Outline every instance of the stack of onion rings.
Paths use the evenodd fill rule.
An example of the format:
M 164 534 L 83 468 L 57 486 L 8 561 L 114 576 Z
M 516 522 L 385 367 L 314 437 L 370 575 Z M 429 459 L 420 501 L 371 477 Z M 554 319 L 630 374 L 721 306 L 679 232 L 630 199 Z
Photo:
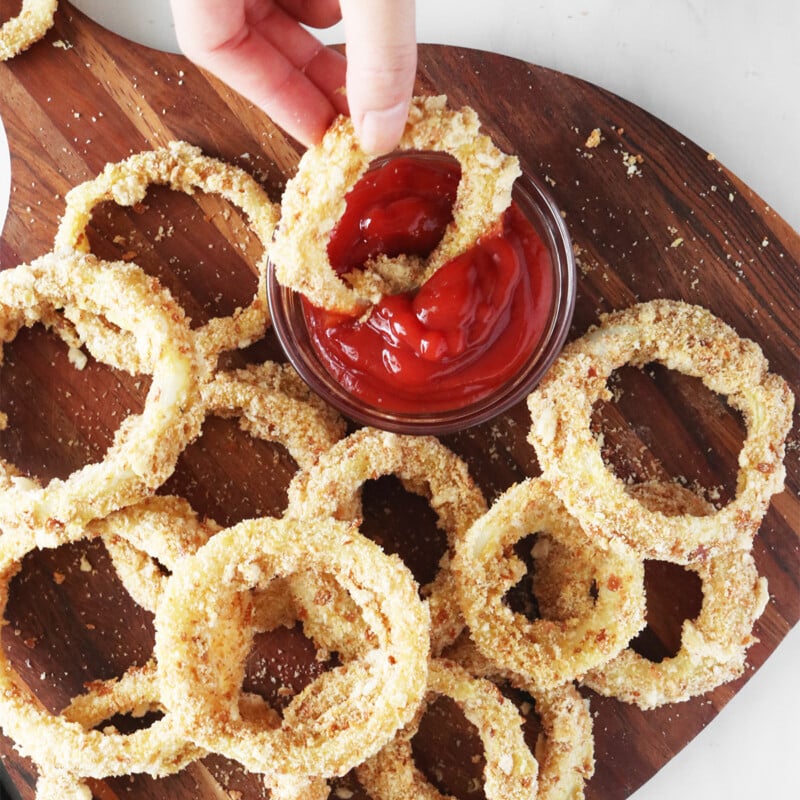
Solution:
M 153 376 L 143 412 L 126 420 L 103 461 L 43 487 L 0 460 L 0 612 L 5 613 L 10 582 L 31 550 L 102 536 L 121 581 L 136 601 L 156 615 L 154 660 L 112 681 L 96 682 L 58 714 L 46 712 L 0 648 L 0 724 L 39 768 L 39 798 L 89 798 L 86 780 L 133 772 L 166 775 L 213 751 L 258 772 L 276 800 L 322 800 L 329 792 L 327 780 L 355 768 L 374 796 L 440 796 L 412 765 L 409 742 L 432 695 L 452 696 L 479 730 L 487 752 L 487 797 L 581 798 L 594 768 L 591 716 L 574 683 L 647 709 L 703 693 L 740 674 L 768 593 L 752 559 L 751 544 L 773 493 L 780 490 L 793 400 L 785 382 L 770 372 L 760 349 L 701 308 L 663 299 L 604 316 L 599 326 L 571 345 L 527 402 L 533 418 L 530 435 L 544 474 L 517 484 L 488 506 L 462 461 L 437 440 L 363 429 L 343 438 L 346 424 L 286 367 L 268 363 L 223 373 L 216 357 L 261 336 L 267 327 L 262 278 L 251 306 L 191 333 L 183 311 L 160 285 L 132 264 L 108 264 L 87 253 L 85 229 L 97 202 L 137 203 L 153 181 L 190 193 L 198 189 L 221 194 L 244 212 L 262 243 L 302 292 L 319 280 L 319 304 L 354 310 L 384 293 L 424 280 L 448 258 L 474 241 L 506 207 L 518 166 L 478 133 L 478 117 L 469 109 L 448 112 L 443 98 L 416 98 L 401 147 L 446 150 L 463 163 L 456 220 L 428 261 L 381 259 L 341 282 L 324 256 L 326 238 L 341 212 L 346 192 L 368 165 L 367 156 L 352 152 L 353 130 L 340 119 L 320 147 L 310 149 L 284 198 L 281 230 L 274 248 L 269 244 L 279 211 L 252 178 L 182 142 L 120 162 L 69 194 L 53 254 L 0 274 L 0 344 L 12 341 L 21 327 L 41 323 L 106 364 Z M 607 470 L 589 428 L 590 412 L 614 369 L 653 361 L 698 377 L 744 415 L 747 428 L 735 501 L 717 512 L 688 491 L 665 485 L 625 486 Z M 298 466 L 284 517 L 247 520 L 226 530 L 198 516 L 184 499 L 155 494 L 209 414 L 235 418 L 253 436 L 283 443 Z M 359 533 L 362 483 L 389 473 L 429 501 L 449 541 L 435 581 L 420 589 L 402 562 Z M 340 661 L 292 699 L 282 717 L 259 696 L 243 690 L 244 664 L 256 635 L 299 620 L 322 661 L 335 651 Z M 704 603 L 696 619 L 684 621 L 680 653 L 656 665 L 635 654 L 628 644 L 644 624 L 644 561 L 666 559 L 697 573 L 703 583 Z M 533 589 L 542 617 L 532 622 L 506 608 L 502 599 L 524 570 L 511 548 L 528 533 L 535 533 Z M 533 756 L 522 741 L 519 714 L 494 685 L 508 682 L 532 698 L 544 729 Z M 93 727 L 114 715 L 152 709 L 164 711 L 158 722 L 129 736 Z
M 598 547 L 553 496 L 548 485 L 540 479 L 531 479 L 512 487 L 496 500 L 488 512 L 475 522 L 457 546 L 452 568 L 459 599 L 473 641 L 486 658 L 491 659 L 515 685 L 547 691 L 568 682 L 619 653 L 645 625 L 644 575 L 642 563 L 624 543 L 614 542 L 606 548 Z M 503 597 L 525 572 L 524 564 L 512 553 L 513 546 L 528 534 L 543 532 L 561 543 L 581 561 L 593 566 L 597 602 L 584 614 L 563 620 L 538 619 L 530 621 L 504 604 Z
M 417 97 L 412 100 L 408 123 L 398 146 L 399 150 L 432 150 L 450 153 L 461 163 L 462 171 L 452 220 L 439 244 L 424 261 L 406 256 L 400 259 L 381 258 L 360 274 L 348 276 L 349 284 L 336 275 L 329 261 L 326 248 L 330 234 L 344 210 L 346 195 L 368 168 L 372 158 L 358 147 L 351 120 L 342 116 L 334 122 L 318 145 L 307 150 L 300 162 L 296 176 L 288 183 L 281 202 L 281 221 L 270 256 L 280 283 L 302 293 L 315 305 L 342 313 L 357 313 L 386 294 L 404 291 L 424 282 L 449 259 L 473 245 L 480 235 L 494 226 L 511 202 L 511 188 L 520 171 L 517 159 L 498 150 L 489 137 L 479 133 L 480 122 L 473 109 L 466 107 L 456 111 L 448 109 L 445 96 Z
M 289 515 L 301 518 L 332 518 L 357 521 L 361 518 L 360 489 L 367 480 L 393 474 L 400 478 L 405 488 L 426 498 L 437 515 L 439 527 L 445 531 L 448 541 L 448 550 L 441 559 L 437 575 L 432 583 L 422 588 L 431 608 L 433 652 L 438 654 L 459 635 L 463 626 L 463 619 L 456 603 L 450 567 L 450 560 L 459 541 L 472 523 L 486 511 L 486 501 L 473 481 L 464 462 L 433 437 L 412 437 L 364 427 L 342 440 L 321 456 L 314 468 L 299 473 L 289 488 Z

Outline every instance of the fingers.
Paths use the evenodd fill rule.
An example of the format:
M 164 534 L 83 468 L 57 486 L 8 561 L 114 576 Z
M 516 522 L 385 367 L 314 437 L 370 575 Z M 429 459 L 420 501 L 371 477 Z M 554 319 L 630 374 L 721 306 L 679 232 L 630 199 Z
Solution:
M 406 122 L 415 79 L 417 50 L 414 0 L 341 0 L 347 50 L 347 98 L 355 129 L 363 149 L 373 155 L 387 152 L 397 146 Z
M 186 55 L 257 105 L 291 135 L 307 146 L 318 142 L 336 115 L 350 111 L 361 146 L 369 153 L 380 154 L 395 148 L 405 127 L 416 71 L 415 0 L 198 0 L 171 0 L 179 44 Z M 324 27 L 337 21 L 342 8 L 348 59 L 323 45 L 298 22 L 314 27 Z M 341 91 L 347 81 L 347 96 Z
M 259 107 L 287 132 L 307 146 L 317 143 L 336 115 L 347 109 L 342 89 L 345 81 L 345 61 L 343 56 L 325 47 L 278 4 L 267 0 L 233 0 L 224 4 L 218 0 L 171 0 L 179 44 L 188 57 L 214 74 Z M 286 0 L 296 4 L 300 0 Z

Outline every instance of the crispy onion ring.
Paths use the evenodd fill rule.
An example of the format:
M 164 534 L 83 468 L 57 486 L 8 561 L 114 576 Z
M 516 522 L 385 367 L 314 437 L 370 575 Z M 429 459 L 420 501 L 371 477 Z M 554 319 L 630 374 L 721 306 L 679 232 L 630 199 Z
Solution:
M 3 343 L 12 340 L 22 325 L 31 326 L 62 308 L 68 316 L 74 309 L 101 317 L 131 335 L 152 378 L 142 414 L 127 416 L 101 462 L 89 464 L 71 474 L 66 480 L 54 479 L 42 488 L 37 481 L 19 478 L 15 468 L 0 459 L 0 526 L 7 530 L 20 525 L 29 526 L 43 545 L 63 542 L 82 534 L 84 524 L 145 497 L 169 476 L 182 449 L 198 433 L 203 415 L 198 391 L 205 374 L 200 365 L 181 309 L 159 284 L 132 264 L 102 262 L 93 256 L 76 254 L 57 256 L 49 254 L 33 262 L 0 273 L 0 331 Z
M 327 252 L 328 237 L 345 209 L 345 196 L 367 169 L 372 158 L 358 147 L 351 120 L 347 117 L 338 117 L 319 145 L 308 149 L 301 159 L 296 176 L 288 182 L 283 196 L 281 221 L 270 256 L 280 283 L 302 293 L 315 305 L 343 313 L 356 313 L 386 294 L 409 289 L 424 282 L 448 260 L 472 246 L 480 236 L 494 225 L 511 202 L 511 186 L 520 172 L 518 160 L 499 151 L 488 136 L 479 133 L 480 122 L 474 110 L 466 106 L 458 111 L 447 109 L 445 96 L 417 97 L 412 100 L 408 122 L 398 149 L 444 151 L 454 156 L 461 163 L 462 173 L 454 209 L 454 218 L 437 247 L 424 261 L 406 256 L 399 259 L 380 258 L 347 285 L 332 269 Z
M 540 479 L 529 479 L 510 488 L 495 501 L 489 511 L 472 526 L 457 547 L 452 567 L 459 600 L 472 638 L 479 649 L 505 671 L 512 683 L 527 687 L 534 686 L 544 690 L 555 688 L 616 655 L 645 624 L 644 576 L 642 563 L 623 542 L 615 542 L 606 549 L 597 547 L 553 495 L 548 484 Z M 503 603 L 503 597 L 525 572 L 524 564 L 512 553 L 512 547 L 529 533 L 546 533 L 594 565 L 597 601 L 587 614 L 564 620 L 539 619 L 530 621 Z
M 427 499 L 437 516 L 438 526 L 447 534 L 448 550 L 442 558 L 435 579 L 422 590 L 429 602 L 431 615 L 431 646 L 435 654 L 454 641 L 463 627 L 463 620 L 457 605 L 449 564 L 458 540 L 463 537 L 470 525 L 487 510 L 485 499 L 470 476 L 466 464 L 436 438 L 423 436 L 407 436 L 363 427 L 339 442 L 326 452 L 312 468 L 299 473 L 290 485 L 288 515 L 303 518 L 323 518 L 330 516 L 337 519 L 358 521 L 361 517 L 360 489 L 367 480 L 394 474 L 401 480 L 406 489 Z
M 18 15 L 7 20 L 0 28 L 0 61 L 8 60 L 26 49 L 31 45 L 45 36 L 48 30 L 52 27 L 57 6 L 57 0 L 22 0 L 22 5 Z
M 656 664 L 628 648 L 608 662 L 581 676 L 582 683 L 597 692 L 646 709 L 687 700 L 740 676 L 743 671 L 748 647 L 757 641 L 752 634 L 753 625 L 762 613 L 769 598 L 766 579 L 759 577 L 752 555 L 749 551 L 731 549 L 687 565 L 702 580 L 703 600 L 698 617 L 683 622 L 680 651 Z M 704 514 L 713 514 L 713 507 L 688 490 L 675 484 L 644 484 L 631 489 L 644 505 L 672 516 L 689 513 L 698 514 L 698 502 L 705 506 Z
M 215 535 L 196 555 L 179 562 L 156 614 L 156 656 L 164 705 L 178 718 L 183 732 L 201 746 L 238 761 L 251 771 L 274 775 L 329 777 L 343 774 L 389 741 L 397 730 L 411 719 L 426 689 L 430 621 L 426 607 L 418 598 L 416 585 L 399 558 L 388 556 L 348 524 L 332 520 L 320 521 L 264 518 L 246 521 Z M 243 662 L 251 646 L 253 629 L 250 590 L 305 569 L 332 575 L 351 594 L 377 638 L 378 646 L 364 656 L 322 674 L 290 702 L 278 727 L 247 720 L 238 711 Z
M 432 659 L 429 665 L 428 694 L 411 725 L 407 726 L 381 751 L 356 769 L 357 776 L 374 800 L 404 800 L 424 797 L 430 800 L 444 800 L 444 796 L 436 790 L 414 764 L 411 741 L 417 730 L 424 711 L 436 696 L 446 696 L 454 700 L 477 730 L 485 750 L 484 788 L 487 800 L 536 800 L 538 764 L 525 742 L 522 730 L 523 721 L 515 705 L 504 697 L 495 684 L 488 680 L 474 677 L 457 663 L 443 659 Z
M 198 190 L 223 197 L 246 214 L 251 229 L 259 239 L 265 250 L 259 266 L 257 290 L 251 302 L 245 309 L 238 309 L 232 316 L 213 318 L 196 331 L 199 347 L 212 360 L 224 351 L 245 346 L 262 337 L 269 323 L 266 299 L 266 252 L 272 239 L 279 212 L 277 205 L 271 202 L 263 187 L 249 174 L 231 164 L 202 154 L 199 148 L 180 141 L 173 141 L 164 147 L 135 154 L 120 162 L 107 164 L 97 177 L 71 189 L 67 194 L 65 211 L 56 234 L 54 248 L 55 252 L 87 251 L 89 246 L 86 232 L 95 206 L 104 201 L 113 201 L 120 205 L 131 206 L 143 200 L 151 184 L 161 184 L 190 195 Z M 107 340 L 108 331 L 93 318 L 79 317 L 72 321 L 79 334 L 92 350 Z M 137 370 L 136 352 L 128 346 L 119 355 L 121 368 Z
M 242 429 L 261 439 L 282 443 L 300 468 L 310 467 L 325 452 L 345 434 L 346 423 L 336 411 L 311 391 L 291 366 L 267 362 L 231 372 L 218 372 L 213 381 L 202 388 L 206 413 L 223 417 L 239 417 Z
M 128 735 L 85 728 L 81 706 L 90 717 L 92 709 L 103 708 L 120 698 L 122 708 L 134 700 L 143 703 L 155 702 L 155 683 L 133 669 L 105 698 L 102 692 L 91 692 L 89 699 L 74 701 L 77 711 L 52 714 L 44 708 L 13 667 L 4 648 L 0 648 L 0 723 L 5 734 L 13 738 L 19 751 L 32 759 L 44 775 L 101 778 L 139 772 L 162 776 L 178 770 L 195 757 L 197 750 L 182 736 L 168 713 L 149 727 Z M 28 530 L 14 530 L 0 535 L 0 616 L 4 616 L 11 581 L 19 570 L 25 555 L 38 547 L 35 538 Z
M 582 698 L 572 683 L 566 683 L 551 690 L 543 691 L 534 686 L 519 686 L 534 699 L 535 709 L 541 725 L 542 732 L 535 746 L 535 754 L 539 767 L 537 800 L 562 800 L 566 798 L 583 800 L 585 784 L 594 774 L 594 741 L 592 720 L 588 701 Z M 460 664 L 472 674 L 495 681 L 504 682 L 506 671 L 484 655 L 466 635 L 462 635 L 453 647 L 448 649 L 446 656 Z
M 677 301 L 656 300 L 603 316 L 600 325 L 567 346 L 539 386 L 527 399 L 532 419 L 529 440 L 535 448 L 544 475 L 569 510 L 590 534 L 605 538 L 619 536 L 645 557 L 660 558 L 689 563 L 700 550 L 710 553 L 724 545 L 749 548 L 773 494 L 782 491 L 785 475 L 783 460 L 794 400 L 786 381 L 768 371 L 768 363 L 756 343 L 739 337 L 730 327 L 703 308 Z M 589 427 L 594 402 L 610 398 L 606 383 L 613 371 L 626 364 L 640 366 L 653 361 L 700 379 L 711 390 L 727 397 L 728 404 L 742 413 L 748 430 L 740 453 L 736 498 L 725 507 L 708 516 L 681 515 L 672 517 L 647 509 L 625 490 L 625 484 L 608 469 Z

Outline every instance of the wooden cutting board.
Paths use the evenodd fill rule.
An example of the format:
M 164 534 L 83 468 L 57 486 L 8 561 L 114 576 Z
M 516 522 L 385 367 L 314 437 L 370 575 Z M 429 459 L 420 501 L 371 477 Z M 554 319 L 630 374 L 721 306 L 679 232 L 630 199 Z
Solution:
M 797 356 L 800 351 L 800 237 L 712 155 L 637 107 L 591 84 L 507 57 L 457 47 L 421 46 L 418 92 L 446 93 L 453 105 L 471 104 L 501 148 L 518 154 L 524 167 L 547 182 L 569 225 L 580 267 L 573 336 L 579 335 L 605 311 L 661 296 L 702 304 L 762 346 L 773 368 L 800 391 Z M 277 201 L 297 162 L 300 149 L 245 101 L 179 57 L 131 44 L 97 26 L 63 2 L 51 34 L 28 52 L 0 66 L 0 109 L 11 147 L 13 192 L 0 246 L 0 267 L 9 268 L 49 251 L 68 189 L 130 153 L 182 138 L 253 173 Z M 132 602 L 116 579 L 101 545 L 94 542 L 31 555 L 13 585 L 2 641 L 25 679 L 51 709 L 60 707 L 90 679 L 111 677 L 149 657 L 153 620 Z M 623 800 L 707 725 L 799 619 L 800 450 L 796 423 L 787 452 L 787 490 L 773 501 L 754 548 L 759 571 L 769 579 L 771 600 L 755 631 L 760 640 L 749 652 L 750 669 L 743 678 L 687 703 L 647 713 L 588 693 L 594 718 L 597 769 L 585 795 L 591 800 Z M 9 413 L 9 429 L 0 434 L 1 455 L 44 479 L 65 475 L 102 454 L 122 416 L 142 402 L 142 385 L 92 362 L 81 373 L 73 369 L 62 345 L 36 327 L 8 345 L 0 375 L 0 409 Z M 99 208 L 90 234 L 94 250 L 104 257 L 131 258 L 164 281 L 197 324 L 245 303 L 255 289 L 256 244 L 242 241 L 222 202 L 156 190 L 136 209 Z M 658 368 L 641 372 L 623 369 L 615 376 L 618 400 L 597 411 L 609 459 L 618 473 L 634 477 L 679 477 L 728 499 L 735 490 L 736 456 L 744 434 L 741 420 L 696 382 Z M 211 418 L 200 439 L 186 450 L 165 489 L 188 498 L 199 512 L 227 525 L 249 516 L 281 513 L 294 464 L 282 448 L 250 439 L 230 421 Z M 525 437 L 529 419 L 523 405 L 491 423 L 445 439 L 464 458 L 489 499 L 538 467 Z M 442 547 L 425 504 L 408 497 L 389 479 L 368 484 L 366 533 L 383 526 L 386 547 L 406 554 L 420 577 L 437 561 Z M 210 757 L 169 779 L 123 778 L 92 785 L 96 797 L 222 798 L 220 787 L 246 798 L 263 796 L 259 781 L 220 758 Z M 675 649 L 682 619 L 697 612 L 698 588 L 685 571 L 654 563 L 648 571 L 650 625 L 640 647 L 655 658 Z M 437 742 L 452 739 L 444 711 L 427 727 L 419 758 L 445 776 L 445 789 L 470 798 L 464 777 L 474 773 L 468 757 Z M 261 689 L 268 694 L 286 677 L 286 663 L 272 657 L 279 650 L 307 659 L 289 631 L 260 661 Z M 2 738 L 2 761 L 21 798 L 32 798 L 36 771 Z M 271 338 L 230 359 L 233 364 L 281 356 Z M 584 144 L 595 127 L 603 134 L 599 147 Z

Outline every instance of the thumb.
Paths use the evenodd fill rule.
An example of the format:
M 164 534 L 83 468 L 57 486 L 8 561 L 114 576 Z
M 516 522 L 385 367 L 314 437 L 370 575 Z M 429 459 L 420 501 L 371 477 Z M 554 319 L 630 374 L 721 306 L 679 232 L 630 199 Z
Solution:
M 345 33 L 347 62 L 347 97 L 353 123 L 362 148 L 367 152 L 376 155 L 387 152 L 397 146 L 406 122 L 415 79 L 417 54 L 414 0 L 340 0 Z

